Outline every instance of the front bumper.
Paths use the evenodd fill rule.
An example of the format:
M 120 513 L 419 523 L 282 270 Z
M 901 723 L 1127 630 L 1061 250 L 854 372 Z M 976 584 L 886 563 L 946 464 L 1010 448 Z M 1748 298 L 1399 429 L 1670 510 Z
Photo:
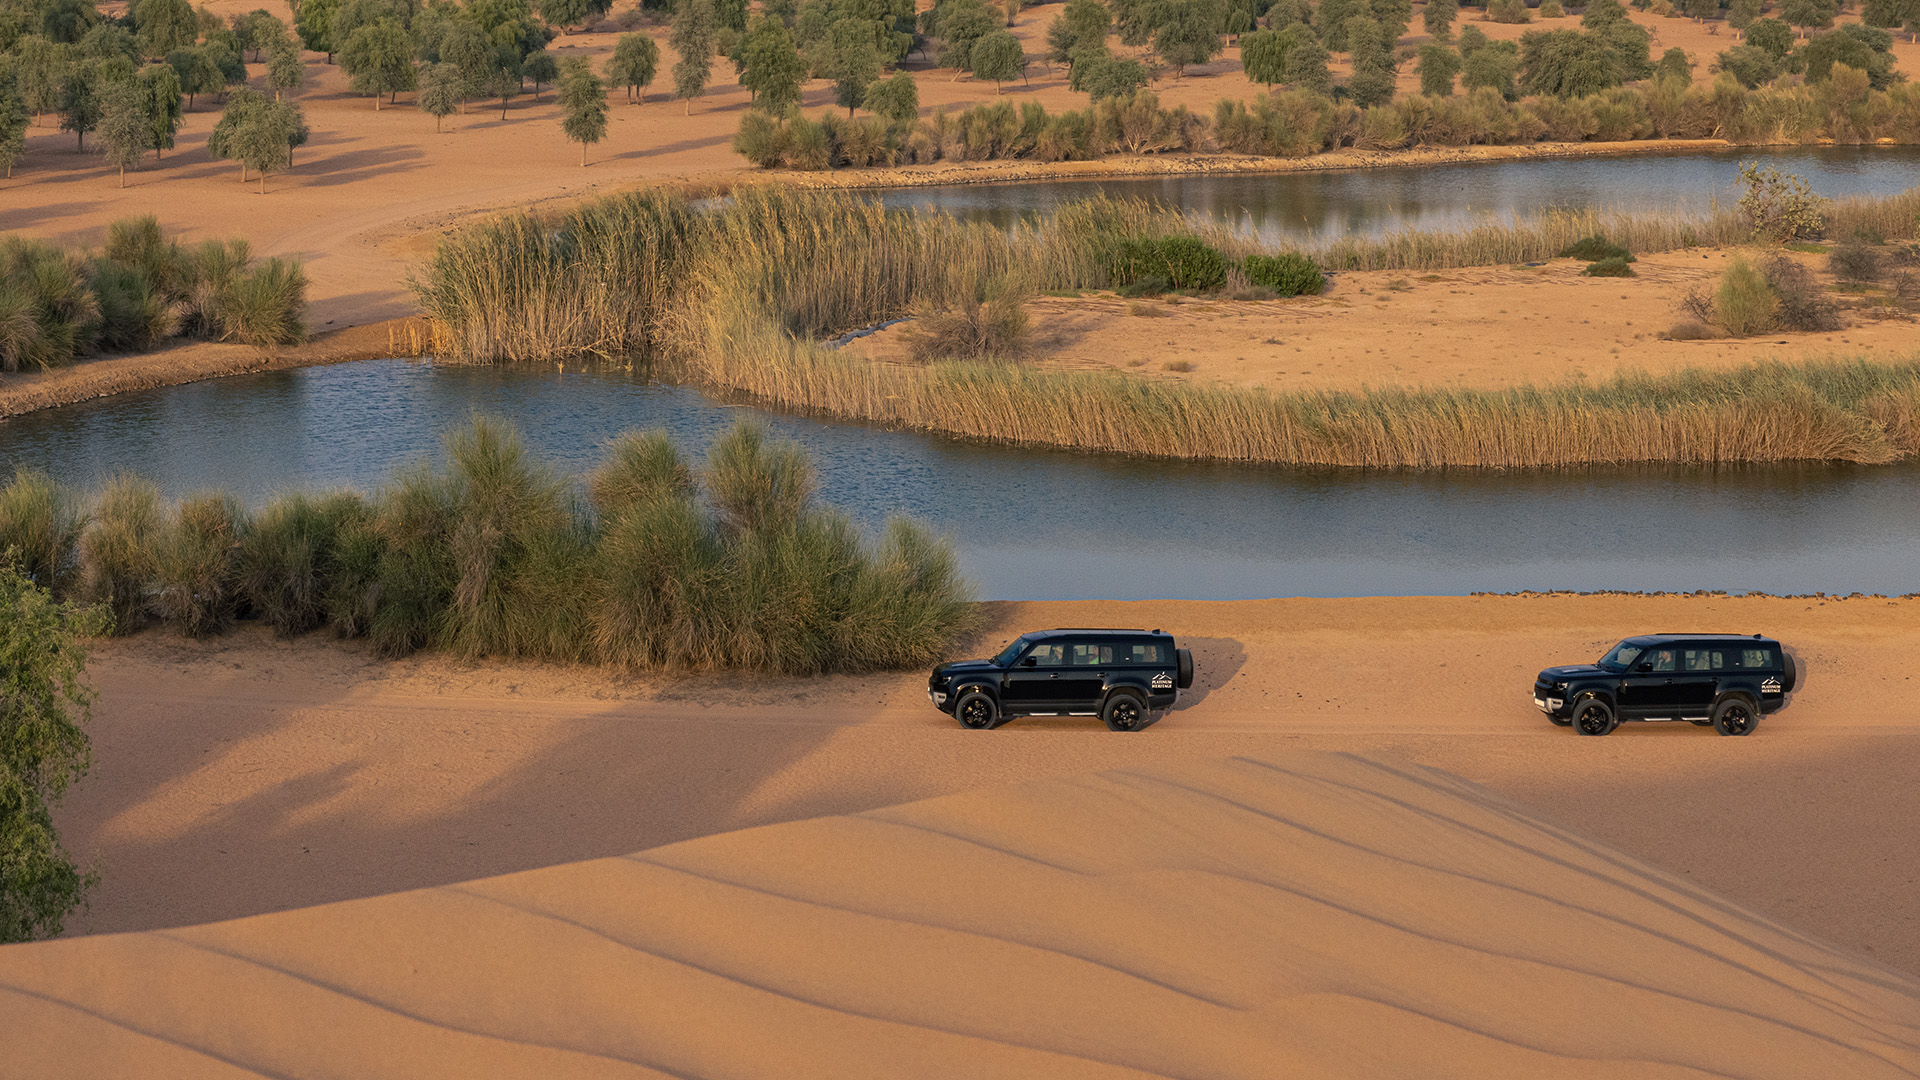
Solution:
M 1556 716 L 1561 714 L 1565 706 L 1565 699 L 1551 691 L 1546 691 L 1536 688 L 1533 698 L 1533 702 L 1536 708 L 1549 715 Z
M 929 700 L 934 706 L 944 712 L 948 711 L 950 695 L 947 691 L 930 688 L 928 692 Z

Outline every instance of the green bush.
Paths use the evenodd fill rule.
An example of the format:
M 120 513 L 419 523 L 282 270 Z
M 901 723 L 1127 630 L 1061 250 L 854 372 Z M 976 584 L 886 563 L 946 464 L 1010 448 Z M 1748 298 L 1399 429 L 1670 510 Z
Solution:
M 14 564 L 36 585 L 49 590 L 57 597 L 66 595 L 75 571 L 75 556 L 83 522 L 74 500 L 43 472 L 22 469 L 0 492 L 0 561 Z
M 164 623 L 187 637 L 197 638 L 227 630 L 235 614 L 238 593 L 233 555 L 244 528 L 243 511 L 235 499 L 221 493 L 192 496 L 178 504 L 154 544 L 154 605 Z
M 1620 278 L 1636 276 L 1630 265 L 1630 258 L 1608 257 L 1592 263 L 1582 271 L 1583 276 Z
M 274 499 L 252 520 L 242 536 L 236 554 L 236 572 L 239 594 L 268 623 L 279 637 L 292 637 L 319 627 L 326 620 L 328 594 L 339 575 L 337 553 L 343 529 L 367 518 L 367 510 L 357 494 L 345 493 L 316 498 L 297 492 Z
M 1869 284 L 1878 282 L 1883 274 L 1885 261 L 1878 249 L 1866 243 L 1851 241 L 1839 245 L 1828 257 L 1828 270 L 1841 281 Z
M 111 479 L 101 493 L 80 540 L 78 594 L 83 601 L 103 605 L 113 616 L 112 633 L 132 633 L 145 625 L 148 591 L 156 572 L 154 549 L 162 523 L 158 489 L 151 483 L 123 473 Z
M 1117 287 L 1129 285 L 1148 277 L 1164 278 L 1172 289 L 1186 291 L 1205 291 L 1218 288 L 1225 283 L 1227 264 L 1225 256 L 1196 237 L 1188 235 L 1169 235 L 1156 237 L 1136 237 L 1123 239 L 1116 244 L 1108 262 L 1108 280 Z
M 1326 279 L 1320 267 L 1311 259 L 1299 253 L 1285 252 L 1276 256 L 1255 255 L 1247 257 L 1243 264 L 1243 272 L 1251 284 L 1270 290 L 1277 296 L 1317 295 L 1325 289 Z
M 1624 247 L 1614 244 L 1601 236 L 1594 235 L 1582 239 L 1564 249 L 1559 253 L 1559 257 L 1576 259 L 1589 262 L 1597 262 L 1609 259 L 1616 259 L 1626 262 L 1636 261 L 1629 250 Z

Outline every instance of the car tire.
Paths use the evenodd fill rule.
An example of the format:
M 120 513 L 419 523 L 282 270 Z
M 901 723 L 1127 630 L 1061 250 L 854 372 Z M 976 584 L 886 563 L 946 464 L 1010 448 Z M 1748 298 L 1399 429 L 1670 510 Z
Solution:
M 1117 692 L 1110 695 L 1101 710 L 1101 718 L 1110 730 L 1118 732 L 1138 731 L 1146 726 L 1149 716 L 1147 705 L 1135 693 Z
M 1714 727 L 1722 736 L 1744 736 L 1750 734 L 1757 725 L 1759 714 L 1754 704 L 1746 698 L 1737 696 L 1724 699 L 1714 707 L 1712 722 Z
M 983 691 L 971 690 L 964 693 L 955 705 L 954 715 L 963 727 L 976 730 L 987 730 L 996 726 L 1000 719 L 999 709 L 993 698 Z
M 1576 703 L 1570 724 L 1578 734 L 1585 736 L 1604 736 L 1611 733 L 1618 725 L 1618 721 L 1612 709 L 1602 699 L 1590 698 Z
M 1798 685 L 1799 675 L 1797 660 L 1791 655 L 1783 651 L 1782 655 L 1784 674 L 1782 685 L 1783 693 L 1791 693 L 1795 691 Z
M 1191 652 L 1186 649 L 1176 649 L 1176 675 L 1175 684 L 1178 689 L 1186 689 L 1191 687 L 1194 676 L 1194 665 Z

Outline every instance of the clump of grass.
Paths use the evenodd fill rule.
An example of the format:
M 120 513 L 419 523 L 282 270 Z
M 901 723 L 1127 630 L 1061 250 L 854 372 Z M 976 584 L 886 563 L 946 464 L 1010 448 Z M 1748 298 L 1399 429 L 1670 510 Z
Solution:
M 82 601 L 104 605 L 113 615 L 113 633 L 129 634 L 145 626 L 148 592 L 156 574 L 155 547 L 162 522 L 158 489 L 151 483 L 123 473 L 110 479 L 95 501 L 93 511 L 80 539 L 77 590 Z
M 1857 241 L 1851 241 L 1835 247 L 1828 259 L 1828 269 L 1838 280 L 1863 284 L 1873 284 L 1879 282 L 1884 274 L 1885 261 L 1876 247 Z
M 340 577 L 339 550 L 342 532 L 369 519 L 363 500 L 351 492 L 314 497 L 300 491 L 275 498 L 254 517 L 241 537 L 235 557 L 239 595 L 272 626 L 277 636 L 292 637 L 320 627 L 327 619 L 327 596 Z
M 163 623 L 187 637 L 198 638 L 225 631 L 233 620 L 237 602 L 234 557 L 238 539 L 244 529 L 244 512 L 236 500 L 222 493 L 191 496 L 177 505 L 156 539 L 153 558 L 154 605 Z
M 59 597 L 67 594 L 76 571 L 76 550 L 84 521 L 75 500 L 42 471 L 21 469 L 0 492 L 0 562 L 13 562 L 32 582 Z
M 1732 336 L 1749 336 L 1774 330 L 1780 326 L 1780 301 L 1764 274 L 1744 258 L 1734 258 L 1724 273 L 1714 294 L 1713 307 L 1715 323 Z
M 623 433 L 611 442 L 602 464 L 589 476 L 588 489 L 593 507 L 604 520 L 612 520 L 627 511 L 666 497 L 687 497 L 694 492 L 694 477 L 665 430 Z
M 1629 264 L 1630 260 L 1614 257 L 1610 257 L 1592 263 L 1582 271 L 1583 276 L 1620 278 L 1625 277 L 1634 277 L 1635 273 Z
M 1714 328 L 1702 322 L 1689 319 L 1676 323 L 1666 334 L 1668 340 L 1683 341 L 1710 340 L 1721 336 Z
M 916 305 L 914 323 L 905 336 L 914 359 L 1015 359 L 1030 348 L 1029 317 L 1025 307 L 1026 298 L 1013 281 L 1004 276 L 980 283 L 966 295 L 943 305 L 929 300 Z
M 1183 359 L 1164 362 L 1162 366 L 1164 370 L 1171 372 L 1184 373 L 1194 370 L 1195 366 L 1192 362 Z

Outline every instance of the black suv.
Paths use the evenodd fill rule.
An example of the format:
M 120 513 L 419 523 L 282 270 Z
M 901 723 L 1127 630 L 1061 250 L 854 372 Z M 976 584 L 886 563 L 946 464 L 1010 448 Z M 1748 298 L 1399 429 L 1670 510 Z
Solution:
M 1007 717 L 1034 715 L 1100 716 L 1113 731 L 1135 731 L 1145 726 L 1152 712 L 1173 707 L 1179 690 L 1191 686 L 1194 665 L 1189 650 L 1176 648 L 1173 637 L 1159 629 L 1056 629 L 1022 634 L 992 659 L 944 663 L 933 669 L 928 686 L 931 702 L 969 728 L 990 729 Z
M 1700 726 L 1713 725 L 1722 735 L 1743 736 L 1752 732 L 1761 716 L 1779 710 L 1797 685 L 1797 665 L 1777 641 L 1768 638 L 1702 634 L 1662 634 L 1629 638 L 1619 643 L 1596 664 L 1547 668 L 1537 676 L 1533 701 L 1555 724 L 1572 727 L 1582 735 L 1606 736 L 1623 720 L 1688 721 Z

